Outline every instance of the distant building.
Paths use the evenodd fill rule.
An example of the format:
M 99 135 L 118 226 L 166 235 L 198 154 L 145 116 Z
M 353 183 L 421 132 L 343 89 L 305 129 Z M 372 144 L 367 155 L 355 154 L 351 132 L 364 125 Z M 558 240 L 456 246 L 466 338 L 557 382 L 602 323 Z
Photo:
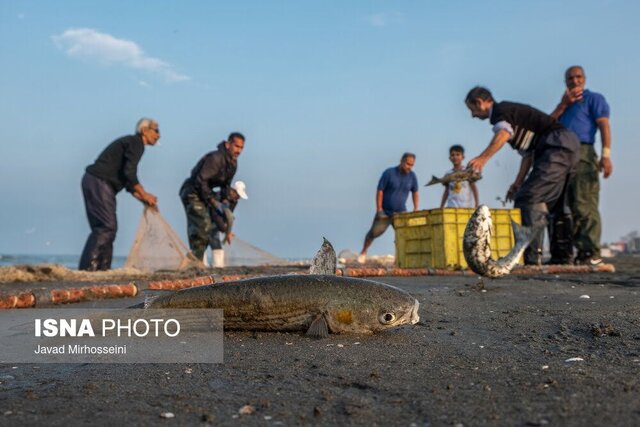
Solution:
M 628 253 L 640 253 L 640 237 L 631 237 L 627 242 L 626 248 Z
M 622 253 L 626 252 L 626 248 L 627 246 L 626 242 L 622 241 L 617 241 L 619 242 L 615 242 L 608 244 L 608 248 L 614 253 Z

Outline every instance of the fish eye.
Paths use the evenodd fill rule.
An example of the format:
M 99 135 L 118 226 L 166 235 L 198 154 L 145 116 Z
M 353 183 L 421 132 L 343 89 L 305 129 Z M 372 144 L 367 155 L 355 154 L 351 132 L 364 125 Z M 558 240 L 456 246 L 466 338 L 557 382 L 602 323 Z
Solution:
M 379 319 L 382 324 L 389 324 L 393 322 L 396 318 L 395 314 L 387 312 L 388 313 L 384 313 L 379 316 Z

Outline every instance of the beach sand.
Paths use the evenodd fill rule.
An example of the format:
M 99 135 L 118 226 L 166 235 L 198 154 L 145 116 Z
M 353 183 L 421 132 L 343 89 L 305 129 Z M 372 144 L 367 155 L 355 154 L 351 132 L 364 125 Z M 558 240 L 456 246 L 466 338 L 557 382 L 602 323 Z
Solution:
M 403 288 L 420 300 L 420 324 L 372 336 L 335 335 L 316 341 L 299 334 L 227 332 L 224 339 L 224 364 L 0 364 L 0 425 L 154 424 L 166 421 L 183 425 L 371 425 L 492 426 L 597 425 L 640 426 L 640 257 L 625 256 L 613 259 L 617 273 L 524 277 L 512 276 L 479 284 L 476 277 L 385 277 L 373 279 Z M 142 295 L 136 298 L 85 302 L 73 306 L 122 307 L 142 300 Z M 5 283 L 0 288 L 61 285 L 60 281 Z M 173 420 L 161 420 L 161 413 L 174 413 Z M 566 362 L 575 357 L 583 361 Z M 117 279 L 129 280 L 126 274 Z

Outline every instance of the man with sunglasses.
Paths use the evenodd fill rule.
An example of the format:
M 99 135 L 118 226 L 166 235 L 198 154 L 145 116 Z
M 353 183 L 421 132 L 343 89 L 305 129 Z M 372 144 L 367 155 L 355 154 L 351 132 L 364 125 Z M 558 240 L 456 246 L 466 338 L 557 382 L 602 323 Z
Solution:
M 143 118 L 138 121 L 135 134 L 120 137 L 107 146 L 92 165 L 88 166 L 82 180 L 82 188 L 87 216 L 91 230 L 80 259 L 79 269 L 88 271 L 109 270 L 111 266 L 114 242 L 117 230 L 116 207 L 116 194 L 124 188 L 144 204 L 151 207 L 157 207 L 157 200 L 156 196 L 145 191 L 137 176 L 137 166 L 143 154 L 146 145 L 155 145 L 160 137 L 160 133 L 157 121 L 149 118 Z

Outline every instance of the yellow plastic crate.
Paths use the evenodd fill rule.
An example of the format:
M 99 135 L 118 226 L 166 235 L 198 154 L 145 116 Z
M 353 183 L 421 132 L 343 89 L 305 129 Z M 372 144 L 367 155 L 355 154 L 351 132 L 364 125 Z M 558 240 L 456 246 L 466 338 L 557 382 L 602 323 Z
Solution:
M 396 264 L 401 268 L 428 268 L 467 269 L 467 264 L 464 258 L 462 244 L 465 228 L 469 219 L 475 210 L 471 208 L 439 208 L 408 213 L 395 214 L 394 218 L 396 257 Z M 491 241 L 492 258 L 497 259 L 509 253 L 515 244 L 511 223 L 511 219 L 521 225 L 521 215 L 519 209 L 490 209 L 493 223 L 493 233 Z

